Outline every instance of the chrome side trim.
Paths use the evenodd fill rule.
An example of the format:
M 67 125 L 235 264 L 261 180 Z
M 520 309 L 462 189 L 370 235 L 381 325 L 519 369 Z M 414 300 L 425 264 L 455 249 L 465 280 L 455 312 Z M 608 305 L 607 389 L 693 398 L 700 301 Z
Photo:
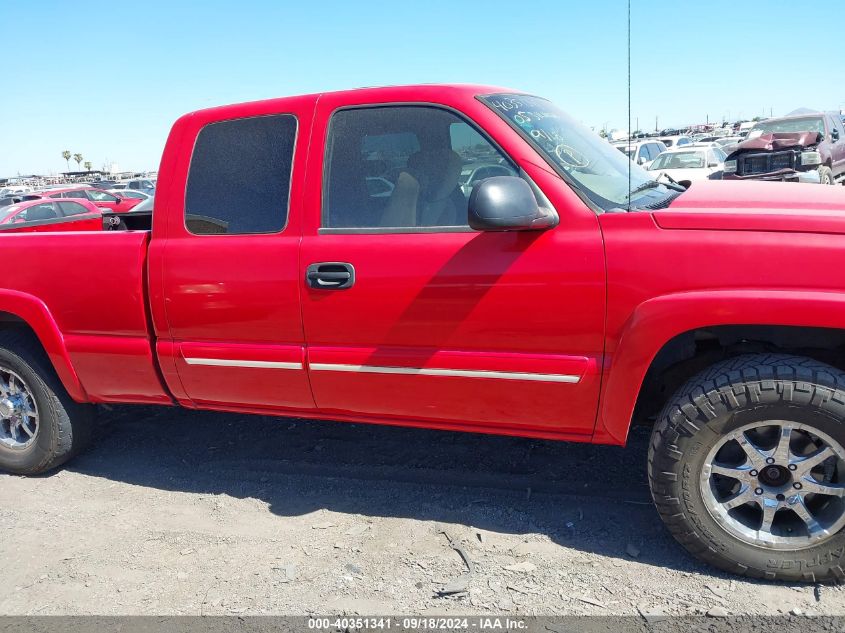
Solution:
M 210 358 L 194 358 L 184 357 L 185 362 L 190 365 L 216 366 L 225 367 L 258 368 L 287 369 L 298 370 L 304 369 L 302 363 L 296 362 L 255 361 L 251 360 L 233 360 Z
M 310 363 L 309 368 L 314 371 L 324 371 L 416 375 L 479 378 L 568 383 L 578 383 L 582 377 L 577 375 L 557 374 L 549 374 L 479 370 L 463 370 L 377 366 L 342 364 Z

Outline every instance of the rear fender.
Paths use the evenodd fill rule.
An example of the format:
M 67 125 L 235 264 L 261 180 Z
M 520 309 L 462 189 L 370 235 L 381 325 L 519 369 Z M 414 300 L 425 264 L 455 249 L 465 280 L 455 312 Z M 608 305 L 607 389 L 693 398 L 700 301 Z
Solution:
M 64 387 L 72 398 L 78 402 L 88 402 L 88 396 L 83 387 L 72 364 L 60 330 L 46 305 L 35 296 L 13 290 L 0 290 L 0 311 L 10 314 L 18 318 L 32 329 L 44 349 Z
M 697 329 L 723 325 L 773 325 L 845 329 L 845 295 L 833 292 L 822 292 L 741 290 L 687 292 L 660 296 L 640 304 L 634 311 L 623 328 L 615 351 L 612 355 L 600 399 L 599 414 L 593 438 L 596 443 L 625 444 L 637 398 L 650 365 L 663 346 L 677 335 Z

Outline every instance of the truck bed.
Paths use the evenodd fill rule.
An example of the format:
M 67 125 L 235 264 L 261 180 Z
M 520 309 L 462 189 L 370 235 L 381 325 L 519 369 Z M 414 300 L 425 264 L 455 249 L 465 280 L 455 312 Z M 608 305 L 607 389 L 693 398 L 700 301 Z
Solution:
M 49 316 L 46 320 L 64 340 L 70 359 L 85 392 L 93 402 L 168 402 L 169 398 L 160 381 L 152 353 L 145 292 L 146 258 L 149 233 L 145 231 L 93 231 L 89 232 L 9 233 L 0 236 L 0 267 L 7 272 L 0 298 L 6 306 L 37 305 Z M 7 307 L 6 319 L 23 318 Z

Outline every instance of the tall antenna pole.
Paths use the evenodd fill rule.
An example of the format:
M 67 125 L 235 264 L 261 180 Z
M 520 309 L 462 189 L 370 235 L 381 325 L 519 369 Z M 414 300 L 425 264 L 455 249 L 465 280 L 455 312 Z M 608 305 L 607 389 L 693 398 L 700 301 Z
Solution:
M 631 125 L 631 0 L 627 1 L 627 42 L 628 46 L 627 55 L 628 95 L 628 120 L 629 142 L 630 145 Z M 631 201 L 631 162 L 629 159 L 628 164 L 628 186 L 629 190 L 628 199 L 628 210 L 630 213 Z

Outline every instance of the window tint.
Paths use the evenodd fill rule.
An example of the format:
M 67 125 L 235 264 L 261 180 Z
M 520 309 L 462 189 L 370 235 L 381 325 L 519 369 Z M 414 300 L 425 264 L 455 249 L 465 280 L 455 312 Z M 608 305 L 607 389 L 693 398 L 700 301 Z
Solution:
M 335 113 L 331 121 L 327 146 L 323 209 L 323 226 L 330 228 L 379 228 L 462 227 L 467 225 L 467 206 L 471 190 L 485 177 L 517 173 L 512 163 L 474 128 L 454 114 L 440 108 L 421 106 L 387 106 L 344 110 Z
M 192 156 L 186 191 L 185 208 L 185 225 L 190 232 L 196 234 L 241 234 L 274 233 L 282 230 L 286 224 L 292 163 L 297 127 L 296 117 L 289 115 L 274 115 L 226 121 L 206 125 L 199 133 Z
M 73 198 L 88 199 L 88 196 L 84 190 L 72 190 L 60 195 L 65 198 Z
M 66 216 L 90 213 L 92 212 L 82 205 L 76 202 L 64 200 L 57 203 L 62 213 Z

